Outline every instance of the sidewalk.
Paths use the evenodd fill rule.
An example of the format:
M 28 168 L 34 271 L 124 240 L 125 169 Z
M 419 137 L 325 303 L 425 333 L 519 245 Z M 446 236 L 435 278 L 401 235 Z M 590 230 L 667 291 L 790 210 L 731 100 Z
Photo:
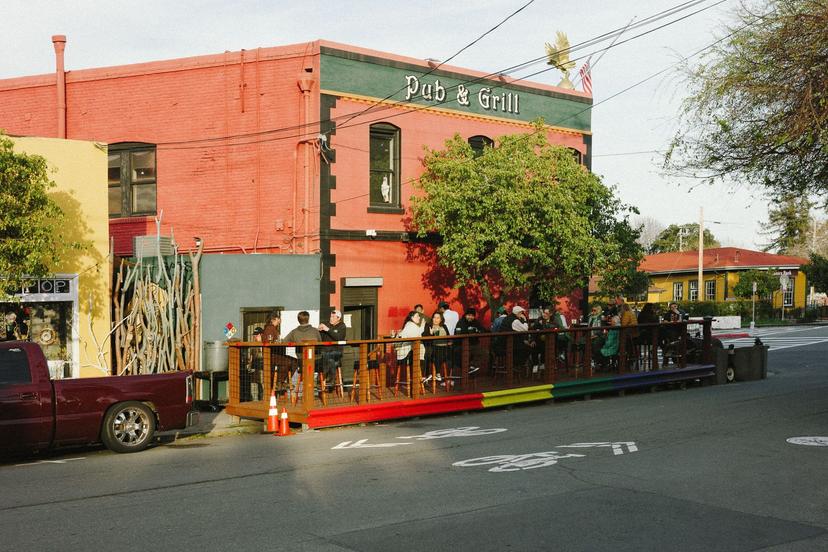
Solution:
M 255 420 L 242 419 L 229 415 L 223 409 L 217 412 L 199 410 L 199 421 L 194 425 L 184 429 L 158 432 L 158 437 L 176 440 L 189 437 L 213 437 L 248 434 L 258 434 L 263 432 L 263 422 Z

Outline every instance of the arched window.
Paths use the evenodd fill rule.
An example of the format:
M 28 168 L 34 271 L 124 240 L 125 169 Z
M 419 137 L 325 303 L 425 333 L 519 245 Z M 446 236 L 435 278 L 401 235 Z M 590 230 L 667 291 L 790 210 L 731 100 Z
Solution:
M 400 209 L 400 128 L 387 123 L 378 123 L 370 126 L 370 186 L 369 195 L 371 208 L 386 209 Z
M 583 164 L 583 157 L 582 153 L 578 150 L 574 148 L 568 148 L 572 154 L 574 158 L 578 164 Z
M 480 135 L 476 135 L 469 138 L 468 142 L 470 146 L 474 152 L 475 157 L 482 155 L 485 147 L 494 147 L 494 141 L 490 138 L 486 136 Z
M 156 146 L 152 144 L 129 142 L 125 143 L 110 144 L 108 151 L 108 180 L 109 214 L 110 218 L 116 218 L 140 215 L 156 215 L 157 184 L 156 177 Z

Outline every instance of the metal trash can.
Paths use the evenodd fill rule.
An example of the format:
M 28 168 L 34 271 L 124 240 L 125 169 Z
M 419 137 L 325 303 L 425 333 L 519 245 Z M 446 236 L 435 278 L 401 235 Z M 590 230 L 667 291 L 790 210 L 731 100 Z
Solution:
M 228 348 L 223 341 L 204 341 L 203 348 L 203 355 L 202 370 L 206 372 L 223 372 L 228 371 L 229 362 L 228 357 Z
M 199 402 L 204 403 L 215 411 L 219 409 L 219 404 L 227 401 L 227 385 L 229 366 L 229 357 L 228 348 L 223 341 L 203 341 L 202 371 L 195 374 L 196 378 L 202 382 L 202 388 L 199 396 L 208 398 Z

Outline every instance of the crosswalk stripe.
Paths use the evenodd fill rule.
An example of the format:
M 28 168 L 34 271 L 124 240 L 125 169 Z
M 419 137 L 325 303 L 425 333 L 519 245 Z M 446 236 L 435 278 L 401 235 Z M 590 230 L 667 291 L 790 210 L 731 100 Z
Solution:
M 796 337 L 786 337 L 782 336 L 778 337 L 766 336 L 765 337 L 759 336 L 764 344 L 769 346 L 769 350 L 774 350 L 811 345 L 828 342 L 828 337 L 823 336 L 819 337 L 802 336 Z M 726 347 L 732 344 L 734 347 L 754 345 L 754 338 L 738 338 L 736 339 L 730 339 L 722 340 L 723 345 Z

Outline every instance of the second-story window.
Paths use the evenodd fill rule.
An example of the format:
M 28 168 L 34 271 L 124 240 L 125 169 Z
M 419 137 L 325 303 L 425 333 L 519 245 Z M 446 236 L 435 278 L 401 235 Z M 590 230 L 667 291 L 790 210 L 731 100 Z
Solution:
M 400 199 L 400 129 L 387 123 L 379 123 L 370 126 L 370 207 L 380 209 L 397 209 L 401 206 Z
M 108 178 L 109 212 L 110 218 L 126 217 L 138 215 L 156 215 L 156 199 L 157 195 L 156 178 L 156 149 L 154 145 L 139 143 L 122 143 L 109 145 Z
M 583 165 L 583 157 L 582 153 L 578 150 L 574 148 L 568 148 L 570 151 L 573 157 L 576 161 L 579 164 Z
M 474 157 L 478 157 L 483 154 L 485 147 L 494 147 L 494 141 L 490 138 L 486 136 L 482 135 L 476 135 L 469 138 L 468 142 L 474 153 Z

